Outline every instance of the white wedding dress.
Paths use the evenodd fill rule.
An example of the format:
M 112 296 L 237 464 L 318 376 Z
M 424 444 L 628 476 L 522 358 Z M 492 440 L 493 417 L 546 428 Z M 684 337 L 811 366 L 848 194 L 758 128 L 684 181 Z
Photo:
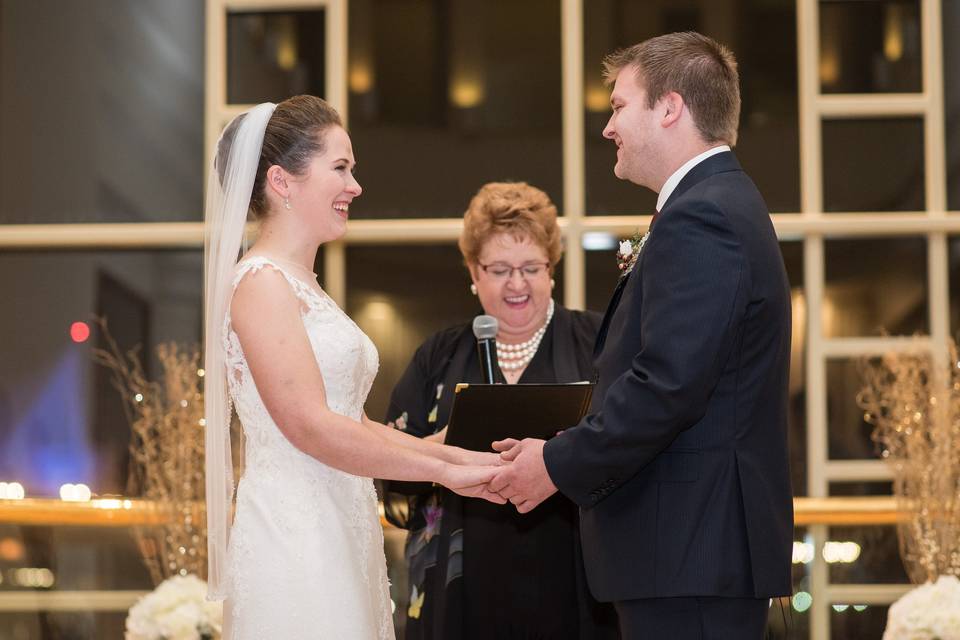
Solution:
M 394 638 L 382 533 L 373 481 L 331 468 L 295 448 L 284 436 L 265 409 L 228 316 L 223 327 L 230 395 L 245 432 L 245 470 L 237 488 L 236 510 L 228 545 L 228 594 L 225 625 L 232 640 L 299 639 L 361 640 Z M 326 294 L 302 281 L 265 257 L 251 257 L 238 263 L 233 288 L 248 274 L 266 267 L 280 270 L 301 302 L 301 316 L 325 383 L 327 404 L 334 411 L 358 421 L 379 364 L 374 344 Z

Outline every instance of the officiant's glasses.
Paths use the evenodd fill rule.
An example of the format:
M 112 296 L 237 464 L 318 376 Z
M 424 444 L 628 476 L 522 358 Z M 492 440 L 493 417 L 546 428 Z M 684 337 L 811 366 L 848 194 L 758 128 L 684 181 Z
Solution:
M 526 263 L 517 267 L 504 263 L 499 262 L 486 265 L 482 264 L 477 265 L 487 274 L 498 280 L 507 280 L 511 278 L 514 271 L 518 271 L 523 279 L 533 279 L 539 277 L 549 270 L 549 263 Z

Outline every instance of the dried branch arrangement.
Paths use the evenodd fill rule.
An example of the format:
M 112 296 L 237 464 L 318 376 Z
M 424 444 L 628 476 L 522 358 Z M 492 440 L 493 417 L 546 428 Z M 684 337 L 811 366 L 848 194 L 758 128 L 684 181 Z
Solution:
M 920 350 L 886 354 L 879 359 L 861 361 L 864 384 L 857 398 L 858 404 L 865 412 L 865 420 L 874 426 L 872 437 L 879 447 L 881 456 L 890 464 L 894 475 L 894 491 L 901 509 L 910 515 L 898 527 L 901 555 L 909 576 L 914 583 L 933 582 L 941 575 L 960 575 L 960 363 L 955 342 L 951 340 L 949 346 L 949 363 L 941 363 L 928 352 Z
M 108 331 L 106 321 L 101 319 L 99 323 L 108 348 L 94 350 L 94 360 L 111 370 L 113 384 L 120 394 L 132 434 L 130 446 L 131 460 L 129 492 L 153 501 L 170 516 L 163 525 L 135 528 L 138 545 L 155 585 L 173 575 L 195 574 L 203 579 L 206 574 L 206 522 L 204 510 L 204 419 L 199 347 L 185 350 L 174 343 L 158 344 L 156 351 L 162 371 L 158 381 L 146 379 L 138 348 L 123 353 Z

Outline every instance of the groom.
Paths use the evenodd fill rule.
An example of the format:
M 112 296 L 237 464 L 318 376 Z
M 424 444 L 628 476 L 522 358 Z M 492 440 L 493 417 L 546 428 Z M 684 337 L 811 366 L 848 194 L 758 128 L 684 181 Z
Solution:
M 791 327 L 790 292 L 778 243 L 765 202 L 730 150 L 736 142 L 740 100 L 736 62 L 730 50 L 698 33 L 662 35 L 611 55 L 604 61 L 607 79 L 613 83 L 612 115 L 602 135 L 617 144 L 616 176 L 660 193 L 649 235 L 613 294 L 595 348 L 599 377 L 591 413 L 581 423 L 547 442 L 532 439 L 494 443 L 505 460 L 512 460 L 489 485 L 525 513 L 558 490 L 581 506 L 582 545 L 589 585 L 598 600 L 615 602 L 623 639 L 762 639 L 771 597 L 790 594 L 793 521 L 786 425 Z

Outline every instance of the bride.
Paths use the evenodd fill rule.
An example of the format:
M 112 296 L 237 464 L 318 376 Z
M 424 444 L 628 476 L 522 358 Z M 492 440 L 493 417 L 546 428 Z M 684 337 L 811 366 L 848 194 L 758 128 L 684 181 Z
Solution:
M 283 638 L 380 639 L 394 637 L 377 500 L 371 478 L 437 482 L 458 493 L 504 503 L 485 487 L 495 472 L 496 454 L 471 452 L 412 437 L 368 419 L 362 408 L 379 365 L 374 344 L 319 286 L 312 268 L 319 245 L 344 235 L 351 201 L 362 193 L 352 171 L 355 163 L 349 138 L 336 111 L 318 97 L 296 96 L 278 104 L 262 103 L 231 121 L 219 140 L 207 190 L 205 256 L 206 471 L 210 598 L 225 599 L 225 639 Z M 229 525 L 234 488 L 229 430 L 232 400 L 245 433 L 245 471 L 237 487 L 235 517 Z M 238 260 L 247 213 L 260 224 L 257 242 Z

